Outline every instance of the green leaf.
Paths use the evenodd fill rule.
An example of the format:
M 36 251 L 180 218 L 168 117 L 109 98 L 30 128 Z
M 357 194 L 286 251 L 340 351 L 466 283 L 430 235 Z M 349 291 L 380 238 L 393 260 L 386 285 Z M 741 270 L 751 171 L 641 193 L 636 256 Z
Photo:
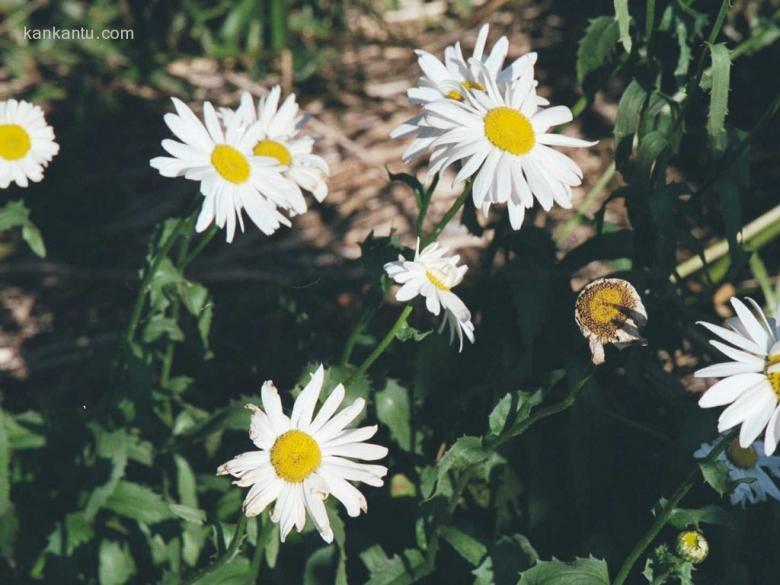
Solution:
M 455 527 L 451 526 L 444 526 L 439 529 L 439 533 L 443 539 L 451 545 L 456 552 L 470 564 L 475 567 L 481 563 L 487 554 L 487 547 L 478 540 Z
M 541 392 L 535 392 L 533 393 L 521 391 L 507 393 L 493 409 L 489 416 L 489 424 L 491 432 L 494 436 L 499 436 L 507 429 L 528 418 L 532 408 L 541 402 Z
M 101 585 L 122 585 L 128 581 L 136 572 L 136 567 L 131 554 L 126 546 L 110 540 L 103 540 L 100 546 L 98 576 Z
M 431 570 L 421 552 L 416 549 L 408 549 L 399 555 L 387 558 L 379 545 L 375 545 L 360 555 L 370 574 L 370 578 L 364 585 L 409 585 L 429 574 Z
M 412 446 L 411 421 L 411 413 L 409 395 L 408 390 L 402 387 L 394 380 L 388 379 L 383 390 L 376 393 L 375 398 L 378 419 L 389 429 L 391 436 L 404 451 L 410 451 Z
M 452 445 L 439 462 L 436 468 L 437 472 L 436 491 L 434 495 L 440 493 L 443 486 L 446 485 L 448 471 L 459 471 L 476 466 L 487 461 L 490 457 L 491 453 L 483 449 L 482 438 L 473 436 L 462 436 Z
M 26 411 L 12 416 L 6 412 L 4 419 L 5 427 L 9 448 L 14 451 L 39 448 L 46 445 L 46 429 L 42 415 L 38 412 L 34 411 Z
M 93 430 L 96 440 L 97 453 L 100 458 L 110 460 L 111 471 L 107 482 L 93 490 L 88 499 L 83 513 L 87 519 L 91 520 L 106 503 L 124 475 L 127 463 L 128 446 L 129 442 L 126 433 L 122 430 L 109 433 L 96 426 Z
M 253 578 L 250 561 L 245 557 L 241 556 L 237 556 L 229 562 L 224 564 L 215 571 L 195 581 L 192 585 L 251 585 Z
M 94 532 L 91 523 L 84 514 L 80 512 L 67 514 L 63 520 L 57 524 L 56 528 L 49 536 L 47 550 L 53 554 L 61 556 L 70 556 L 80 545 L 85 543 L 92 539 Z
M 631 53 L 632 41 L 630 34 L 630 18 L 628 6 L 628 0 L 614 0 L 614 4 L 615 16 L 618 22 L 620 41 L 627 53 Z
M 724 43 L 710 45 L 712 64 L 712 86 L 710 92 L 710 101 L 707 124 L 707 131 L 711 147 L 715 153 L 722 153 L 725 149 L 727 138 L 725 127 L 725 122 L 728 106 L 728 96 L 730 84 L 730 76 L 731 60 L 728 48 Z
M 725 462 L 721 460 L 717 460 L 707 463 L 700 463 L 699 466 L 705 481 L 722 496 L 730 494 L 735 488 L 738 482 L 731 479 L 728 468 Z
M 396 337 L 398 340 L 403 341 L 413 340 L 417 342 L 421 341 L 431 334 L 433 330 L 424 331 L 420 331 L 406 322 L 404 322 L 397 332 Z
M 40 257 L 44 257 L 46 253 L 45 246 L 40 231 L 29 219 L 29 211 L 22 200 L 16 200 L 8 203 L 0 209 L 0 231 L 5 231 L 17 227 L 22 227 L 22 237 L 36 255 Z
M 326 509 L 329 518 L 330 524 L 334 534 L 334 540 L 337 546 L 339 554 L 335 581 L 335 585 L 348 585 L 346 569 L 347 554 L 346 553 L 346 540 L 344 524 L 337 511 L 334 507 L 328 506 Z
M 701 508 L 695 509 L 689 509 L 677 508 L 673 509 L 669 519 L 669 523 L 676 528 L 681 530 L 693 526 L 697 527 L 702 523 L 726 526 L 733 526 L 733 519 L 729 513 L 719 506 L 713 505 L 708 505 Z M 663 499 L 660 504 L 662 506 L 666 503 Z
M 199 525 L 204 525 L 206 521 L 206 511 L 186 505 L 174 504 L 169 504 L 169 507 L 172 513 L 178 517 L 188 522 Z
M 32 222 L 28 221 L 22 227 L 22 237 L 36 255 L 42 258 L 46 256 L 46 248 L 40 231 Z
M 10 452 L 5 420 L 7 416 L 4 411 L 0 408 L 0 516 L 5 515 L 10 506 Z
M 151 343 L 158 339 L 164 335 L 170 339 L 176 341 L 181 341 L 185 338 L 183 333 L 174 319 L 158 314 L 154 314 L 147 322 L 144 327 L 142 334 L 142 340 L 146 343 Z
M 609 585 L 608 567 L 605 561 L 590 557 L 585 559 L 577 559 L 572 562 L 564 562 L 556 560 L 548 561 L 539 561 L 535 566 L 521 574 L 519 585 Z
M 146 486 L 126 481 L 121 481 L 106 502 L 106 507 L 117 514 L 148 524 L 154 524 L 169 519 L 173 517 L 169 504 L 158 494 Z
M 622 172 L 632 150 L 633 136 L 637 133 L 644 109 L 649 96 L 648 92 L 634 79 L 627 87 L 620 99 L 614 129 L 615 151 L 616 149 L 615 159 L 617 168 Z
M 611 58 L 620 35 L 617 21 L 613 18 L 608 16 L 602 16 L 591 20 L 578 46 L 576 67 L 578 81 L 582 84 L 589 74 L 606 65 Z

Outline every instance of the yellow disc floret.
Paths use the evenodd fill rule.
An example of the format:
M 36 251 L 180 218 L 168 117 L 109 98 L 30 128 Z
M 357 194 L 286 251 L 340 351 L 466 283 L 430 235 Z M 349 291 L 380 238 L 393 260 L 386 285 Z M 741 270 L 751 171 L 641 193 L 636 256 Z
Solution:
M 482 91 L 486 91 L 485 90 L 484 86 L 478 82 L 474 81 L 468 81 L 468 80 L 461 83 L 462 86 L 466 91 L 474 89 Z M 462 94 L 457 90 L 453 89 L 448 92 L 447 97 L 454 100 L 458 101 L 462 101 L 464 98 Z
M 24 158 L 31 149 L 31 140 L 29 134 L 22 126 L 15 124 L 0 124 L 0 158 L 8 160 L 18 160 Z
M 752 445 L 747 448 L 742 448 L 739 443 L 738 439 L 733 439 L 726 450 L 726 455 L 729 461 L 736 467 L 740 469 L 747 470 L 755 468 L 758 461 L 758 453 Z
M 780 353 L 775 354 L 770 354 L 767 359 L 765 373 L 776 396 L 780 401 Z
M 697 564 L 705 560 L 708 555 L 709 549 L 708 543 L 702 533 L 696 530 L 686 530 L 679 534 L 677 540 L 677 552 L 682 558 L 692 563 Z
M 219 174 L 228 181 L 237 184 L 243 183 L 249 179 L 251 169 L 246 157 L 234 147 L 224 144 L 220 144 L 215 147 L 211 155 L 211 162 Z
M 612 279 L 599 282 L 585 289 L 580 295 L 577 301 L 577 314 L 583 325 L 596 334 L 605 338 L 611 337 L 626 320 L 628 311 L 634 309 L 634 300 L 627 286 Z
M 484 117 L 484 131 L 487 138 L 493 145 L 500 149 L 515 155 L 522 155 L 527 153 L 535 146 L 535 132 L 529 119 L 519 111 L 509 107 L 500 107 L 490 110 Z
M 289 166 L 292 161 L 292 157 L 286 146 L 276 141 L 266 139 L 260 141 L 254 146 L 253 153 L 256 156 L 260 156 L 271 157 L 277 159 L 281 165 Z
M 319 467 L 322 456 L 318 443 L 308 434 L 298 430 L 291 430 L 279 436 L 272 447 L 270 455 L 271 462 L 278 476 L 291 483 L 300 483 Z
M 428 280 L 438 289 L 442 291 L 449 292 L 450 290 L 439 277 L 430 270 L 426 270 L 425 274 Z

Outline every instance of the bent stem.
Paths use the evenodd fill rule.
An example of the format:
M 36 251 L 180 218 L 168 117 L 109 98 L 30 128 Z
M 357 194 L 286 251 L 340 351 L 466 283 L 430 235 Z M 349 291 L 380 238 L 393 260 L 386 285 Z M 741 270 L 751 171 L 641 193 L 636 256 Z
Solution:
M 691 470 L 660 512 L 651 526 L 640 539 L 628 555 L 611 585 L 623 585 L 637 560 L 652 542 L 668 521 L 673 511 L 694 485 L 698 478 L 701 464 L 711 463 L 724 451 L 730 442 L 738 433 L 736 429 L 721 437 L 706 457 L 696 463 L 695 467 Z
M 364 375 L 367 371 L 389 346 L 408 319 L 413 309 L 413 305 L 407 305 L 386 335 L 378 345 L 353 374 L 349 376 L 345 384 L 346 385 L 356 377 Z
M 247 522 L 247 517 L 241 513 L 229 546 L 225 552 L 211 565 L 199 574 L 195 575 L 183 583 L 183 585 L 192 585 L 209 575 L 212 574 L 225 564 L 233 559 L 239 551 L 240 545 L 243 540 Z
M 428 245 L 436 240 L 443 230 L 465 203 L 472 190 L 473 182 L 469 182 L 467 186 L 461 194 L 451 206 L 440 221 L 429 234 L 421 239 L 420 245 L 420 249 L 424 249 Z

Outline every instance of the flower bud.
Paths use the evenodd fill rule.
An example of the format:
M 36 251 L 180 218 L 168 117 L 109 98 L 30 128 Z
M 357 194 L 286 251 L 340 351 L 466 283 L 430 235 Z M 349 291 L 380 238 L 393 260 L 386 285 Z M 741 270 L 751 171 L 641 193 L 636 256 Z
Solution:
M 692 563 L 697 564 L 705 560 L 708 555 L 709 549 L 708 543 L 702 533 L 697 530 L 689 530 L 679 533 L 677 539 L 677 552 L 680 557 Z

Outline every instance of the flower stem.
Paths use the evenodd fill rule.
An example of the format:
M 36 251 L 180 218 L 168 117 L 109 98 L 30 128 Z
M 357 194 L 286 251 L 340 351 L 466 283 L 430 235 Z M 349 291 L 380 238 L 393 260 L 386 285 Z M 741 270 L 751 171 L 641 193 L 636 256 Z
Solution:
M 436 240 L 443 230 L 465 203 L 472 190 L 473 183 L 469 181 L 469 183 L 462 193 L 451 206 L 439 222 L 428 236 L 421 238 L 420 249 L 424 249 L 428 245 Z
M 180 235 L 184 226 L 189 224 L 189 220 L 194 216 L 194 212 L 193 215 L 187 218 L 180 218 L 176 226 L 163 244 L 156 250 L 152 259 L 145 269 L 127 329 L 124 338 L 127 344 L 132 343 L 142 314 L 144 303 L 150 284 L 160 265 Z
M 651 526 L 640 539 L 628 555 L 611 585 L 623 585 L 637 560 L 666 524 L 673 511 L 693 486 L 698 478 L 700 464 L 711 463 L 725 450 L 729 443 L 737 435 L 737 430 L 733 430 L 728 434 L 721 437 L 715 444 L 709 454 L 703 459 L 691 470 L 660 512 Z
M 346 384 L 356 377 L 364 375 L 373 364 L 391 344 L 399 330 L 401 329 L 408 319 L 413 309 L 412 305 L 407 305 L 386 335 L 373 351 L 364 361 L 354 373 L 348 377 Z
M 247 522 L 247 517 L 241 512 L 240 517 L 235 529 L 233 537 L 227 550 L 211 565 L 207 569 L 185 581 L 182 585 L 192 585 L 207 576 L 212 574 L 225 564 L 233 559 L 239 550 L 242 539 L 243 540 Z

